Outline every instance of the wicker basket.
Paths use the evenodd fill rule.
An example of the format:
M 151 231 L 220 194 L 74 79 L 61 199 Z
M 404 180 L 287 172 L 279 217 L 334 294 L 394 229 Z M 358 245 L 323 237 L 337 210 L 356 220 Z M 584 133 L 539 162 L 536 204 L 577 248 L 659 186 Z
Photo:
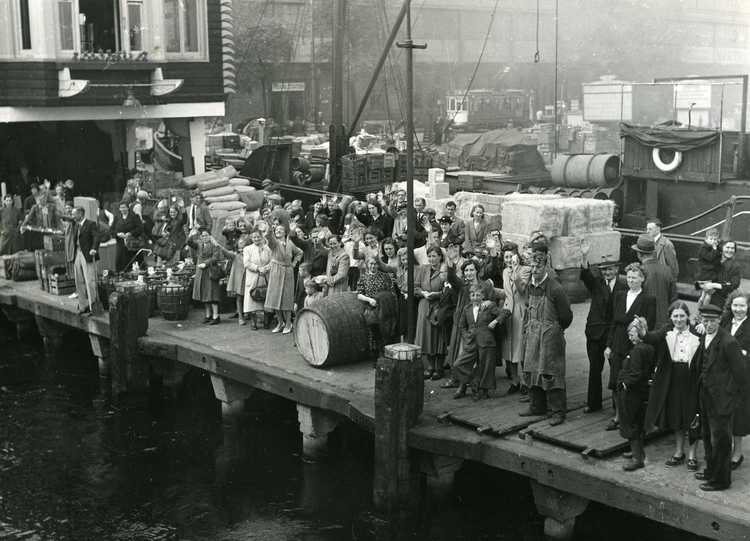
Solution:
M 186 319 L 191 305 L 191 294 L 192 288 L 188 285 L 173 283 L 159 285 L 156 290 L 158 308 L 165 320 L 173 321 Z

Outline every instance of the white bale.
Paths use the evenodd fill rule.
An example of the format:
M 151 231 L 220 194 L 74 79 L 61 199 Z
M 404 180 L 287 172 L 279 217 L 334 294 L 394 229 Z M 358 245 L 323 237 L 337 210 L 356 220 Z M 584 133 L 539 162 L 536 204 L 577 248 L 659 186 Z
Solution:
M 445 170 L 441 168 L 428 168 L 428 183 L 432 184 L 437 183 L 441 183 L 445 182 Z
M 99 209 L 99 204 L 97 199 L 92 197 L 75 196 L 73 200 L 73 204 L 75 208 L 80 207 L 84 208 L 85 212 L 85 218 L 95 221 L 98 219 Z
M 456 215 L 465 220 L 469 219 L 472 209 L 477 205 L 482 205 L 486 213 L 497 214 L 501 214 L 503 201 L 505 200 L 505 196 L 501 195 L 488 194 L 472 192 L 455 192 L 454 197 L 457 207 Z
M 528 235 L 534 231 L 540 231 L 549 238 L 563 235 L 565 222 L 565 209 L 561 204 L 561 200 L 549 199 L 533 200 L 512 198 L 505 201 L 502 206 L 503 224 L 506 232 Z
M 449 197 L 450 193 L 449 185 L 444 182 L 435 183 L 429 184 L 429 199 L 441 199 Z
M 237 175 L 236 169 L 231 165 L 222 169 L 210 171 L 189 176 L 183 178 L 183 182 L 188 188 L 196 188 L 201 181 L 208 181 L 220 178 L 230 178 Z
M 621 233 L 616 231 L 606 231 L 577 236 L 564 236 L 554 237 L 549 240 L 549 251 L 551 264 L 554 269 L 562 269 L 582 267 L 585 263 L 592 265 L 618 261 L 621 247 Z M 584 256 L 584 249 L 587 245 L 588 251 Z
M 237 193 L 233 192 L 225 195 L 209 197 L 205 197 L 205 199 L 208 204 L 222 202 L 239 201 L 241 196 Z
M 226 177 L 215 178 L 215 179 L 200 181 L 197 186 L 197 189 L 203 192 L 218 188 L 225 187 L 229 185 L 229 179 Z
M 209 210 L 223 210 L 230 211 L 245 208 L 245 203 L 241 201 L 229 201 L 225 202 L 217 202 L 209 204 Z
M 581 237 L 576 237 L 560 236 L 549 239 L 549 257 L 552 268 L 557 269 L 580 268 L 583 264 L 583 254 L 581 248 Z
M 566 211 L 565 235 L 570 236 L 576 236 L 591 233 L 611 230 L 614 210 L 614 202 L 609 200 L 587 199 L 570 198 L 563 200 Z
M 512 242 L 518 246 L 519 252 L 529 240 L 529 235 L 527 235 L 512 233 L 502 230 L 502 238 L 503 242 Z
M 248 193 L 255 192 L 256 190 L 257 189 L 251 186 L 236 185 L 232 185 L 232 187 L 236 193 Z
M 235 193 L 235 188 L 231 186 L 224 186 L 222 187 L 216 188 L 204 191 L 202 191 L 202 195 L 207 199 L 209 198 L 229 195 Z
M 587 262 L 592 265 L 607 262 L 614 262 L 619 261 L 620 257 L 621 243 L 621 233 L 618 231 L 603 231 L 589 234 L 583 237 L 582 242 L 588 244 L 589 248 L 587 255 Z
M 250 183 L 248 179 L 244 178 L 237 177 L 235 178 L 231 178 L 228 183 L 232 186 L 249 186 Z

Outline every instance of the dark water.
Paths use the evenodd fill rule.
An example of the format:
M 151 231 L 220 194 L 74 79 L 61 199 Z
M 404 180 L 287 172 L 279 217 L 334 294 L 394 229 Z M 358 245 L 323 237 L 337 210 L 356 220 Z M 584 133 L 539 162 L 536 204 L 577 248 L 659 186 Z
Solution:
M 372 473 L 372 437 L 353 426 L 339 427 L 330 438 L 330 457 L 315 463 L 303 459 L 294 404 L 261 392 L 249 400 L 239 432 L 225 433 L 208 377 L 192 372 L 175 396 L 160 391 L 112 409 L 96 400 L 96 365 L 85 334 L 68 334 L 54 378 L 42 381 L 35 367 L 43 358 L 39 336 L 31 335 L 18 343 L 10 325 L 0 323 L 0 539 L 100 541 L 181 540 L 298 540 L 302 541 L 383 540 L 394 536 L 370 508 Z M 543 540 L 543 520 L 536 512 L 527 479 L 474 464 L 464 464 L 451 493 L 438 499 L 426 491 L 421 515 L 398 529 L 401 538 L 432 540 Z M 577 521 L 575 539 L 680 540 L 698 539 L 661 525 L 593 503 Z

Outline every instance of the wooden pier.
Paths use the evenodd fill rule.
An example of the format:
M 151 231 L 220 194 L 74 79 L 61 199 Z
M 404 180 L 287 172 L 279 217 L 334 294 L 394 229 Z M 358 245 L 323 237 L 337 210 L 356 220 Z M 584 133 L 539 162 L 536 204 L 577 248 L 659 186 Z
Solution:
M 671 435 L 653 437 L 646 445 L 647 467 L 629 474 L 621 470 L 624 442 L 616 432 L 604 432 L 602 426 L 610 412 L 583 415 L 587 368 L 584 327 L 588 304 L 574 305 L 574 323 L 566 333 L 568 344 L 568 421 L 553 429 L 544 418 L 520 418 L 517 413 L 526 407 L 516 396 L 502 396 L 509 382 L 499 376 L 497 396 L 488 401 L 452 400 L 453 389 L 441 389 L 437 383 L 425 382 L 421 417 L 405 436 L 413 464 L 435 488 L 448 486 L 465 459 L 529 477 L 538 509 L 545 518 L 545 530 L 551 537 L 564 538 L 571 535 L 575 519 L 591 500 L 713 539 L 750 540 L 750 468 L 742 467 L 733 473 L 732 487 L 725 492 L 700 492 L 699 483 L 684 467 L 668 468 L 663 463 L 671 455 L 673 443 Z M 219 326 L 202 326 L 197 309 L 187 321 L 171 322 L 158 317 L 149 319 L 145 336 L 132 321 L 122 329 L 111 329 L 110 314 L 89 317 L 76 315 L 76 301 L 42 292 L 36 282 L 11 282 L 0 279 L 0 309 L 20 327 L 36 323 L 50 358 L 64 343 L 63 334 L 70 329 L 89 334 L 94 355 L 98 357 L 103 387 L 111 380 L 115 392 L 137 389 L 158 374 L 166 387 L 178 385 L 186 371 L 196 368 L 208 372 L 225 418 L 231 419 L 256 388 L 296 402 L 305 452 L 314 455 L 325 446 L 326 437 L 340 422 L 351 422 L 376 435 L 376 448 L 383 432 L 376 425 L 376 379 L 372 361 L 326 369 L 310 367 L 296 351 L 291 337 L 235 325 L 235 320 L 224 321 Z M 137 303 L 115 305 L 113 322 L 133 319 Z

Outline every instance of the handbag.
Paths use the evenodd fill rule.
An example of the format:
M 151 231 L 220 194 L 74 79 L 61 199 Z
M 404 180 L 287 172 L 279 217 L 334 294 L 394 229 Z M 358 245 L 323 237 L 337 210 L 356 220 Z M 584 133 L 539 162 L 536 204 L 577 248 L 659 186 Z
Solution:
M 209 275 L 210 279 L 216 281 L 220 280 L 226 276 L 226 272 L 225 267 L 221 262 L 215 262 L 209 266 Z
M 255 285 L 250 291 L 250 297 L 257 302 L 261 302 L 265 301 L 267 293 L 267 288 L 268 284 L 267 279 L 264 275 L 259 275 Z
M 702 428 L 700 414 L 696 413 L 688 428 L 688 437 L 691 444 L 696 441 L 700 440 L 702 436 Z

